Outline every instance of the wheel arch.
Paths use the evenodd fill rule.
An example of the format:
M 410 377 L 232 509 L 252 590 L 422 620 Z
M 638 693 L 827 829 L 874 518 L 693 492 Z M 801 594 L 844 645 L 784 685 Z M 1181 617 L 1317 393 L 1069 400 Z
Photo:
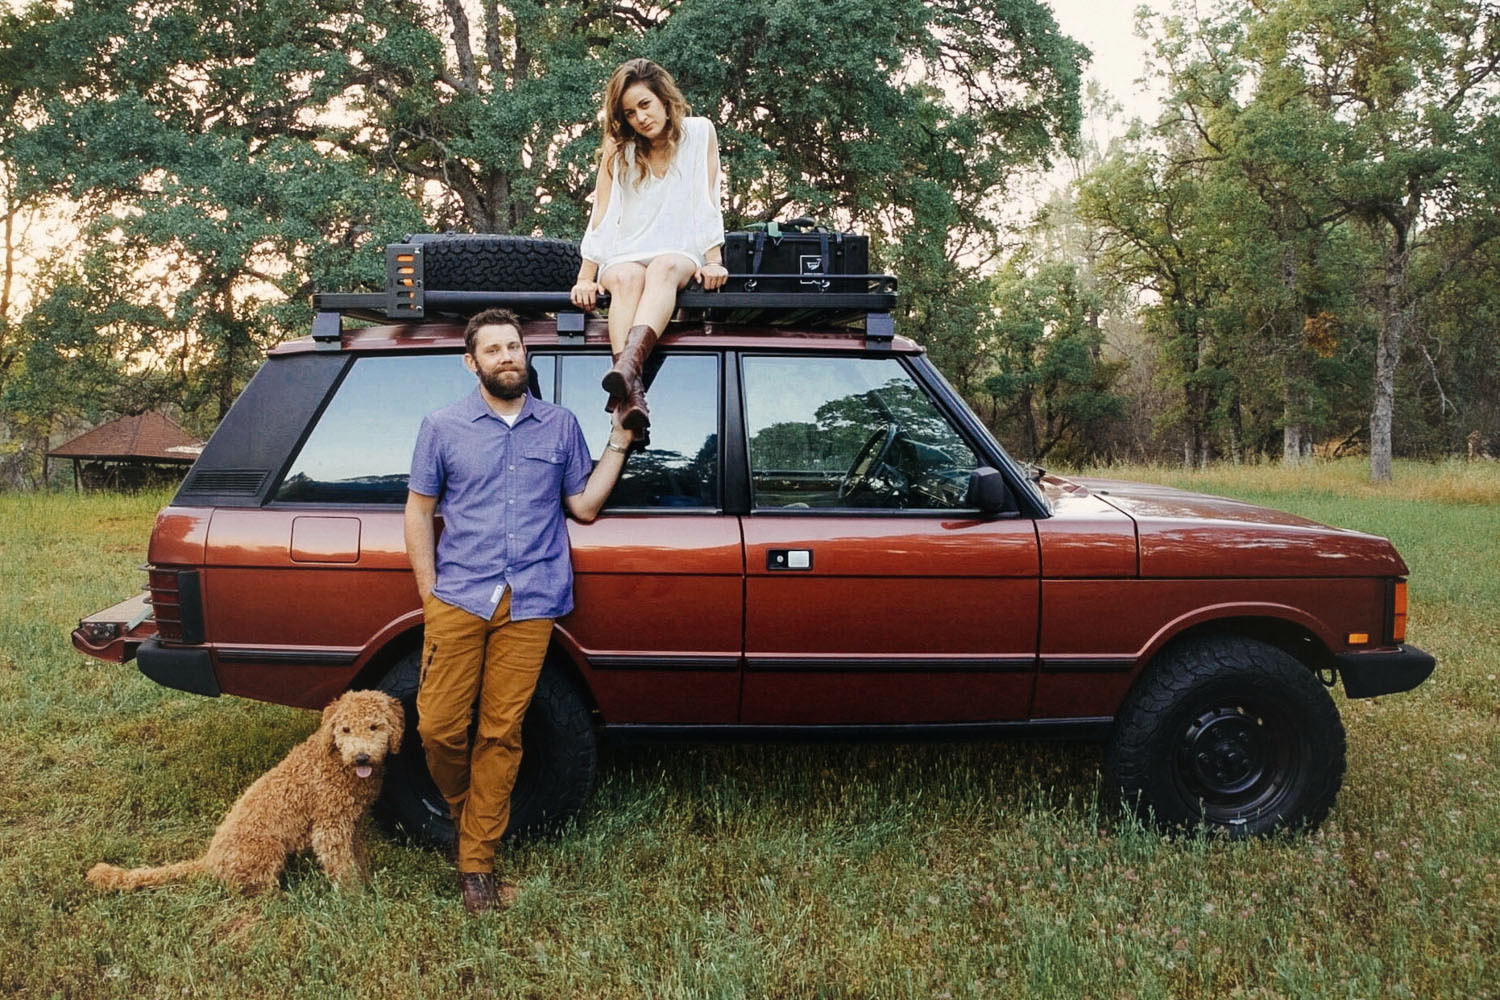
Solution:
M 1240 637 L 1260 640 L 1286 652 L 1315 674 L 1335 670 L 1335 662 L 1332 651 L 1316 630 L 1307 623 L 1266 611 L 1259 612 L 1242 611 L 1235 613 L 1181 620 L 1162 630 L 1142 653 L 1136 681 L 1163 652 L 1200 639 L 1222 637 Z
M 396 662 L 402 657 L 421 648 L 423 629 L 419 622 L 387 638 L 367 659 L 348 685 L 349 689 L 375 688 Z M 546 655 L 546 662 L 561 670 L 578 689 L 596 723 L 600 717 L 600 709 L 594 694 L 572 652 L 574 645 L 562 629 L 554 629 Z

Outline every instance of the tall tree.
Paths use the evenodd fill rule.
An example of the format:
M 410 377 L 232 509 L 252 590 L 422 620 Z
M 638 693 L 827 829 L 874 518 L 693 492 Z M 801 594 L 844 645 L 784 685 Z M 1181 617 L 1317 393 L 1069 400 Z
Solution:
M 1412 260 L 1424 224 L 1493 172 L 1494 149 L 1488 140 L 1495 108 L 1495 75 L 1500 66 L 1500 9 L 1482 0 L 1281 0 L 1251 4 L 1256 13 L 1246 39 L 1261 61 L 1288 81 L 1276 90 L 1300 99 L 1301 111 L 1313 113 L 1324 146 L 1330 151 L 1329 194 L 1369 228 L 1381 248 L 1381 262 L 1370 289 L 1381 324 L 1376 346 L 1370 431 L 1371 479 L 1390 481 L 1396 372 L 1421 294 L 1412 284 Z

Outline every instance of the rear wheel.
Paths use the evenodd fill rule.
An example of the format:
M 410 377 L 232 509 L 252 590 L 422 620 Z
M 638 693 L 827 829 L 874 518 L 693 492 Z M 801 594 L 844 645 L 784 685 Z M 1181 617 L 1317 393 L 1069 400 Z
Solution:
M 524 837 L 545 831 L 578 812 L 588 797 L 596 773 L 596 740 L 587 706 L 572 679 L 550 663 L 543 666 L 522 730 L 523 755 L 512 795 L 507 838 Z M 429 775 L 417 725 L 416 697 L 420 679 L 419 651 L 413 651 L 398 659 L 377 687 L 401 701 L 406 717 L 401 752 L 388 760 L 377 810 L 381 818 L 415 837 L 441 845 L 451 845 L 457 836 L 445 802 Z
M 1331 697 L 1310 671 L 1288 653 L 1270 644 L 1247 638 L 1219 637 L 1192 641 L 1167 649 L 1151 664 L 1118 713 L 1106 761 L 1106 787 L 1119 789 L 1140 814 L 1170 828 L 1206 826 L 1238 836 L 1264 835 L 1281 828 L 1315 827 L 1326 816 L 1339 791 L 1345 766 L 1345 732 Z

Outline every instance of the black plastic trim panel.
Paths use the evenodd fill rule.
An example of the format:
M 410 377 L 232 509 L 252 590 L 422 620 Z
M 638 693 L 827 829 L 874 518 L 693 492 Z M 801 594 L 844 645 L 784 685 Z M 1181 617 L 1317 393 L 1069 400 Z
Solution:
M 165 646 L 153 637 L 142 642 L 136 654 L 136 659 L 140 672 L 149 679 L 165 687 L 216 698 L 222 693 L 213 668 L 211 655 L 207 649 Z
M 268 647 L 246 648 L 220 648 L 215 650 L 219 660 L 223 662 L 267 663 L 292 663 L 311 666 L 347 666 L 353 664 L 358 658 L 360 651 L 356 650 L 338 652 L 312 651 L 301 648 L 278 648 Z
M 206 632 L 204 618 L 200 574 L 195 570 L 177 571 L 179 611 L 181 622 L 183 643 L 189 645 L 198 645 L 206 642 Z
M 1107 739 L 1114 721 L 1112 717 L 1080 717 L 1070 718 L 960 723 L 795 725 L 758 725 L 736 724 L 706 725 L 607 724 L 603 728 L 603 736 L 614 742 L 762 742 L 766 741 L 811 742 L 960 740 L 1027 737 L 1072 739 L 1094 741 Z
M 982 673 L 1032 673 L 1036 666 L 1036 658 L 1028 653 L 1009 656 L 958 658 L 909 657 L 882 656 L 878 658 L 820 657 L 746 657 L 747 669 L 759 672 L 832 673 L 866 672 L 871 673 L 943 673 L 947 672 Z
M 1090 657 L 1083 656 L 1075 657 L 1044 656 L 1040 657 L 1042 670 L 1125 672 L 1133 669 L 1138 661 L 1128 658 Z
M 1428 678 L 1435 668 L 1435 657 L 1413 646 L 1402 645 L 1393 650 L 1381 650 L 1335 654 L 1334 659 L 1348 698 L 1369 697 L 1412 690 Z
M 597 670 L 668 671 L 737 672 L 740 668 L 739 656 L 723 656 L 719 657 L 695 655 L 679 656 L 667 654 L 644 656 L 601 656 L 588 658 L 590 667 Z
M 176 506 L 259 507 L 268 499 L 332 389 L 354 357 L 348 352 L 272 355 L 246 386 L 210 439 L 172 502 Z

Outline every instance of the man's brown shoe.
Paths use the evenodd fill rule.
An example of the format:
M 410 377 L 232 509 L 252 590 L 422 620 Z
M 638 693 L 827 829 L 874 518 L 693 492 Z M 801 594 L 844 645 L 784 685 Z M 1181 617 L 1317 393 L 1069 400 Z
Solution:
M 493 910 L 504 910 L 513 905 L 519 894 L 519 888 L 511 883 L 498 883 L 493 873 L 459 873 L 459 882 L 464 905 L 467 912 L 471 915 L 477 915 Z
M 459 872 L 458 879 L 464 907 L 471 916 L 476 916 L 497 908 L 499 901 L 497 894 L 495 876 L 491 873 L 469 873 Z

